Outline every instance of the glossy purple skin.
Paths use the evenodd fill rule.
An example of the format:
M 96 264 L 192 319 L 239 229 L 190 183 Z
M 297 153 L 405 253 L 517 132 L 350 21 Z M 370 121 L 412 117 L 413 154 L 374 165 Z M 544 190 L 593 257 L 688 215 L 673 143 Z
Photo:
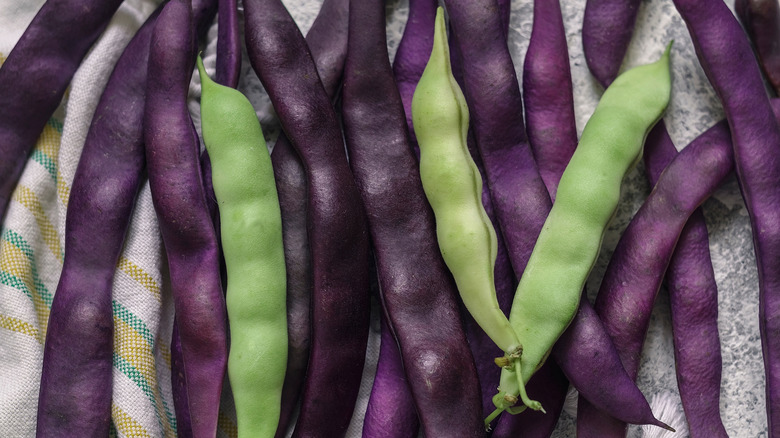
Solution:
M 244 2 L 246 23 L 245 32 L 250 61 L 269 95 L 286 134 L 300 156 L 306 170 L 308 201 L 308 234 L 312 257 L 313 272 L 311 348 L 300 413 L 293 436 L 316 436 L 337 437 L 345 433 L 354 408 L 362 375 L 367 341 L 370 309 L 369 302 L 369 247 L 367 223 L 362 202 L 347 162 L 337 115 L 321 82 L 306 43 L 295 22 L 279 0 L 252 0 Z
M 107 436 L 111 414 L 113 327 L 111 288 L 114 274 L 132 212 L 144 165 L 144 151 L 142 139 L 142 124 L 149 39 L 158 13 L 154 13 L 128 45 L 119 59 L 96 109 L 96 115 L 89 129 L 71 191 L 66 222 L 65 256 L 63 270 L 52 305 L 44 353 L 38 411 L 37 436 Z
M 578 143 L 574 111 L 572 84 L 567 43 L 560 6 L 558 0 L 534 0 L 534 10 L 533 27 L 523 67 L 523 87 L 527 135 L 541 176 L 552 199 L 554 200 L 558 182 Z
M 192 436 L 192 421 L 188 405 L 188 395 L 181 344 L 181 339 L 179 334 L 176 320 L 174 320 L 170 351 L 171 359 L 171 380 L 172 394 L 176 418 L 176 427 L 177 437 L 182 438 L 187 438 Z
M 220 84 L 233 88 L 237 86 L 239 79 L 241 63 L 241 43 L 239 33 L 239 22 L 237 4 L 237 0 L 218 0 L 218 29 L 217 52 L 217 68 L 215 77 L 215 81 Z
M 759 68 L 748 40 L 737 20 L 726 5 L 719 1 L 674 0 L 675 5 L 687 26 L 703 69 L 721 101 L 731 132 L 736 171 L 751 223 L 759 280 L 759 320 L 766 376 L 767 411 L 769 436 L 780 436 L 780 335 L 780 271 L 777 267 L 780 258 L 780 186 L 780 160 L 766 158 L 780 155 L 780 129 L 770 106 Z
M 667 271 L 666 277 L 669 290 L 677 380 L 691 438 L 728 437 L 720 416 L 721 359 L 719 338 L 717 328 L 717 301 L 718 293 L 709 252 L 707 229 L 701 209 L 697 209 L 683 229 L 678 244 Z
M 678 387 L 687 419 L 689 432 L 692 438 L 724 437 L 728 436 L 721 419 L 719 406 L 722 362 L 717 324 L 718 308 L 718 292 L 710 256 L 708 232 L 702 211 L 699 207 L 692 215 L 683 229 L 666 272 L 666 285 L 669 292 Z M 664 168 L 671 162 L 678 153 L 661 120 L 648 137 L 645 147 L 645 166 L 651 185 L 655 184 Z
M 555 360 L 568 376 L 580 394 L 580 399 L 585 399 L 600 411 L 621 419 L 624 422 L 635 424 L 653 424 L 664 428 L 662 423 L 655 418 L 647 401 L 632 379 L 626 372 L 621 362 L 615 347 L 604 328 L 590 302 L 583 296 L 576 316 L 570 325 L 553 348 L 552 355 Z M 597 374 L 593 376 L 593 370 L 598 370 Z M 578 424 L 580 415 L 578 410 Z
M 288 363 L 282 395 L 280 422 L 276 437 L 282 438 L 286 432 L 300 395 L 306 372 L 310 345 L 310 334 L 311 262 L 307 235 L 306 192 L 306 177 L 303 164 L 284 133 L 280 133 L 271 155 L 277 186 L 282 217 L 287 279 Z M 348 0 L 325 0 L 307 35 L 307 42 L 325 90 L 332 102 L 340 86 L 347 46 Z
M 620 239 L 605 273 L 594 307 L 618 351 L 625 370 L 632 379 L 636 380 L 641 352 L 655 299 L 682 229 L 693 211 L 714 192 L 732 169 L 733 161 L 728 132 L 725 125 L 719 124 L 709 129 L 685 148 L 666 169 L 653 190 L 627 227 Z M 584 406 L 578 413 L 578 433 L 601 437 L 625 435 L 625 424 L 605 416 L 591 416 Z
M 402 103 L 394 81 L 386 50 L 385 7 L 382 1 L 355 0 L 350 3 L 350 36 L 342 92 L 342 113 L 351 166 L 366 207 L 384 305 L 399 345 L 406 373 L 425 436 L 484 437 L 479 384 L 472 357 L 461 324 L 455 286 L 438 249 L 434 216 L 423 191 L 417 162 L 409 145 Z
M 144 136 L 151 193 L 157 215 L 169 265 L 172 291 L 182 347 L 193 436 L 198 437 L 215 436 L 222 384 L 227 362 L 227 320 L 219 267 L 219 254 L 216 236 L 207 205 L 199 161 L 200 146 L 187 107 L 187 95 L 192 74 L 195 44 L 190 1 L 171 0 L 164 8 L 155 27 L 151 40 L 148 71 L 147 95 L 144 118 Z
M 0 152 L 0 222 L 3 217 L 9 201 L 31 152 L 46 123 L 60 103 L 63 95 L 73 75 L 89 49 L 105 28 L 122 0 L 65 0 L 45 2 L 14 47 L 0 69 Z
M 641 0 L 588 0 L 585 7 L 582 30 L 582 39 L 584 55 L 589 69 L 598 82 L 606 88 L 617 76 L 632 36 L 635 23 Z
M 436 10 L 439 0 L 409 0 L 409 13 L 403 35 L 398 47 L 393 63 L 393 72 L 398 90 L 402 100 L 410 138 L 410 143 L 415 153 L 419 155 L 419 151 L 413 127 L 411 105 L 413 94 L 430 56 L 433 44 L 433 32 Z
M 522 102 L 520 90 L 502 27 L 502 20 L 495 0 L 447 0 L 446 4 L 452 31 L 463 59 L 464 93 L 468 102 L 471 120 L 481 157 L 485 167 L 488 186 L 515 274 L 523 271 L 551 205 L 549 196 L 535 164 L 531 150 L 528 145 L 522 115 Z
M 754 46 L 763 71 L 769 80 L 776 93 L 780 92 L 780 43 L 780 4 L 775 0 L 735 0 L 735 11 Z
M 386 315 L 381 316 L 381 338 L 380 350 L 376 373 L 366 411 L 362 431 L 362 438 L 414 438 L 418 437 L 419 421 L 403 367 L 403 363 L 398 345 L 394 336 L 386 321 Z

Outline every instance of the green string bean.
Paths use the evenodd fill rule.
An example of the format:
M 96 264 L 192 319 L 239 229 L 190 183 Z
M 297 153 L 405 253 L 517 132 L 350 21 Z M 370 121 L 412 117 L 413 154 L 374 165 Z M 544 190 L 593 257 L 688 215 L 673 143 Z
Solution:
M 523 349 L 509 321 L 499 307 L 494 283 L 494 268 L 497 251 L 496 233 L 481 203 L 482 180 L 478 170 L 469 153 L 466 140 L 469 123 L 469 114 L 466 100 L 452 73 L 443 12 L 441 7 L 437 10 L 432 53 L 415 91 L 412 102 L 412 116 L 420 151 L 420 174 L 424 191 L 435 214 L 437 237 L 443 258 L 454 278 L 463 303 L 477 323 L 506 355 L 496 362 L 506 366 L 520 367 Z M 541 410 L 541 404 L 527 398 L 522 385 L 518 394 L 525 405 Z
M 505 410 L 516 414 L 522 407 L 512 408 L 511 398 L 544 362 L 557 339 L 568 326 L 577 310 L 582 289 L 598 256 L 606 227 L 616 211 L 623 177 L 640 159 L 645 138 L 652 127 L 661 117 L 669 101 L 671 85 L 669 66 L 670 43 L 661 58 L 656 62 L 634 68 L 622 74 L 608 87 L 583 131 L 579 144 L 561 178 L 555 202 L 543 227 L 517 289 L 510 314 L 510 321 L 523 347 L 521 372 L 514 368 L 504 367 L 498 395 L 494 399 L 498 412 Z
M 222 244 L 227 269 L 228 285 L 226 300 L 231 336 L 231 343 L 228 361 L 228 374 L 234 396 L 239 437 L 274 437 L 279 420 L 282 387 L 287 361 L 286 276 L 279 203 L 270 158 L 259 122 L 251 104 L 239 91 L 215 83 L 208 77 L 199 56 L 198 67 L 202 84 L 201 111 L 203 136 L 212 164 L 212 180 L 219 207 Z

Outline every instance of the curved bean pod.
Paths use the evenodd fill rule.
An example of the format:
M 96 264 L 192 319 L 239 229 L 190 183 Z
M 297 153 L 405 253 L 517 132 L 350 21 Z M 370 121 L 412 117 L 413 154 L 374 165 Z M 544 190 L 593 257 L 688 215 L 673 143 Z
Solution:
M 509 318 L 523 346 L 522 373 L 507 381 L 527 382 L 545 360 L 555 342 L 574 317 L 579 305 L 581 291 L 599 252 L 604 231 L 617 206 L 622 179 L 629 169 L 640 159 L 642 147 L 648 131 L 660 118 L 668 103 L 671 88 L 669 68 L 669 45 L 659 61 L 632 69 L 621 75 L 606 90 L 584 130 L 578 146 L 561 178 L 556 201 L 546 221 L 517 290 Z M 515 394 L 516 387 L 499 387 L 499 393 Z M 502 373 L 502 383 L 505 376 L 518 371 L 505 368 Z M 506 408 L 505 403 L 495 403 L 498 409 Z
M 641 4 L 641 0 L 588 0 L 585 7 L 582 31 L 583 50 L 588 68 L 600 84 L 606 88 L 618 75 L 619 70 L 631 39 L 639 8 Z
M 0 136 L 0 220 L 2 220 L 12 193 L 35 143 L 46 123 L 59 104 L 72 77 L 88 50 L 103 31 L 120 4 L 122 0 L 67 0 L 45 2 L 5 60 L 0 71 Z
M 734 4 L 737 15 L 754 45 L 762 70 L 769 80 L 776 93 L 780 93 L 780 51 L 777 42 L 780 37 L 780 5 L 777 1 L 761 0 L 736 0 Z
M 386 50 L 384 4 L 380 1 L 357 0 L 350 3 L 350 37 L 342 93 L 342 111 L 350 163 L 366 207 L 378 271 L 383 304 L 400 348 L 405 370 L 423 430 L 427 436 L 483 436 L 478 379 L 461 325 L 454 286 L 448 274 L 435 240 L 437 231 L 431 210 L 426 201 L 420 173 L 408 142 L 402 103 L 394 82 Z M 416 114 L 418 101 L 416 92 L 412 110 Z M 416 90 L 424 87 L 422 78 Z M 425 132 L 419 138 L 422 143 Z
M 251 104 L 239 91 L 214 83 L 205 72 L 202 62 L 198 57 L 198 67 L 203 86 L 201 102 L 204 142 L 212 159 L 214 189 L 219 203 L 222 244 L 228 275 L 227 307 L 231 333 L 231 346 L 228 361 L 228 373 L 235 402 L 239 437 L 273 437 L 278 428 L 282 387 L 287 360 L 286 284 L 281 216 L 272 167 L 259 121 Z
M 425 194 L 436 216 L 436 231 L 441 253 L 456 282 L 461 297 L 469 312 L 495 343 L 508 355 L 515 354 L 521 347 L 506 317 L 498 306 L 493 278 L 496 253 L 496 234 L 481 203 L 482 183 L 478 170 L 468 154 L 466 142 L 468 127 L 468 109 L 465 99 L 451 72 L 443 13 L 441 7 L 437 12 L 433 51 L 415 92 L 412 107 L 418 140 L 421 146 L 420 175 Z
M 583 398 L 606 416 L 618 417 L 622 422 L 634 424 L 650 424 L 674 431 L 669 426 L 655 418 L 646 399 L 622 365 L 617 351 L 587 297 L 582 295 L 577 315 L 553 348 L 552 355 L 567 375 L 577 375 L 577 368 L 585 368 L 582 364 L 588 364 L 587 370 L 598 370 L 598 376 L 587 379 L 580 377 L 570 379 L 581 386 L 575 386 L 580 393 L 577 419 L 580 424 L 579 406 L 583 406 Z M 610 390 L 605 392 L 605 385 L 609 385 Z M 587 432 L 578 432 L 585 436 Z
M 641 351 L 655 298 L 682 229 L 689 217 L 700 204 L 709 197 L 731 170 L 733 162 L 728 140 L 728 130 L 721 124 L 711 128 L 686 147 L 665 170 L 655 187 L 622 235 L 606 271 L 594 306 L 620 355 L 624 368 L 632 379 L 636 379 Z M 624 434 L 625 425 L 613 419 L 589 420 L 584 408 L 582 421 L 578 421 L 578 430 L 581 423 L 583 434 L 587 430 L 588 436 L 615 436 Z M 684 192 L 678 187 L 687 187 Z M 646 239 L 651 234 L 654 239 Z
M 675 360 L 678 386 L 691 437 L 728 437 L 721 418 L 719 406 L 722 362 L 717 324 L 718 312 L 718 292 L 710 256 L 708 233 L 701 206 L 691 216 L 682 231 L 666 272 L 666 283 L 670 299 Z M 648 139 L 645 150 L 645 167 L 651 184 L 655 186 L 661 173 L 678 153 L 661 120 Z
M 111 414 L 113 333 L 113 314 L 111 300 L 112 282 L 140 183 L 144 164 L 142 125 L 149 42 L 158 11 L 148 18 L 122 53 L 101 97 L 87 135 L 73 183 L 66 220 L 65 256 L 62 271 L 52 305 L 44 351 L 38 407 L 37 435 L 41 437 L 52 436 L 107 436 Z M 84 339 L 83 343 L 72 343 L 75 338 Z M 121 100 L 124 105 L 115 105 L 116 100 Z
M 306 170 L 308 194 L 308 233 L 313 262 L 312 321 L 311 350 L 300 415 L 293 436 L 318 436 L 335 437 L 345 434 L 353 410 L 361 379 L 368 333 L 369 313 L 369 247 L 366 220 L 362 203 L 345 155 L 341 131 L 335 111 L 321 82 L 305 41 L 297 26 L 279 0 L 250 0 L 244 2 L 246 22 L 246 43 L 252 65 L 268 93 L 287 136 L 299 154 Z
M 288 363 L 282 395 L 282 405 L 277 438 L 284 436 L 299 398 L 306 372 L 309 357 L 310 339 L 310 306 L 312 279 L 312 265 L 307 234 L 306 189 L 306 177 L 303 164 L 287 138 L 282 131 L 277 139 L 271 154 L 283 221 L 283 237 L 285 244 L 285 262 L 287 273 Z M 340 85 L 347 48 L 348 0 L 325 0 L 306 37 L 307 42 L 324 88 L 331 100 L 335 98 Z
M 736 171 L 751 223 L 758 271 L 759 291 L 759 319 L 765 368 L 769 436 L 780 436 L 780 335 L 780 298 L 780 270 L 776 268 L 780 257 L 780 193 L 777 189 L 780 185 L 780 160 L 766 159 L 780 153 L 780 129 L 772 111 L 761 76 L 760 70 L 747 39 L 735 17 L 723 2 L 710 2 L 691 0 L 675 0 L 674 4 L 688 27 L 697 55 L 706 74 L 722 103 L 731 132 Z
M 195 46 L 191 5 L 190 1 L 172 0 L 167 3 L 156 24 L 150 45 L 149 78 L 155 78 L 147 83 L 147 96 L 144 118 L 144 136 L 151 193 L 166 250 L 184 362 L 193 432 L 195 436 L 213 436 L 216 432 L 219 403 L 227 358 L 227 328 L 224 299 L 220 276 L 218 246 L 204 191 L 199 160 L 199 141 L 193 127 L 186 101 L 192 72 Z
M 500 308 L 505 314 L 509 313 L 517 282 L 503 237 L 486 179 L 485 167 L 478 149 L 473 128 L 468 130 L 467 145 L 471 157 L 479 171 L 482 182 L 482 204 L 496 233 L 497 253 L 494 265 L 494 280 L 497 300 Z M 464 307 L 461 312 L 465 331 L 476 365 L 482 391 L 483 407 L 483 412 L 489 412 L 493 410 L 492 392 L 495 388 L 495 383 L 500 377 L 500 368 L 495 366 L 493 359 L 503 354 L 502 352 L 468 312 Z M 460 87 L 464 88 L 463 71 L 463 61 L 454 34 L 450 33 L 449 38 L 450 60 L 453 76 Z M 510 7 L 509 2 L 501 0 L 498 5 L 502 24 L 508 26 Z M 506 43 L 506 33 L 509 27 L 504 27 L 504 38 Z M 426 55 L 426 62 L 429 56 L 430 51 Z

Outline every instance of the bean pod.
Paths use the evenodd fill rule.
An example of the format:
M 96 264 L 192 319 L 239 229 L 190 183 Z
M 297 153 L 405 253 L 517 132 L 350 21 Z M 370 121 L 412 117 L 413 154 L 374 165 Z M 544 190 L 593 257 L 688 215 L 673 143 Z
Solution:
M 199 158 L 200 143 L 189 113 L 187 101 L 196 48 L 192 5 L 190 1 L 172 0 L 167 3 L 157 22 L 150 44 L 149 67 L 144 122 L 144 138 L 151 191 L 169 266 L 172 292 L 181 342 L 191 417 L 194 436 L 213 436 L 216 432 L 220 398 L 227 359 L 227 325 L 224 296 L 220 276 L 218 244 L 203 185 Z
M 553 345 L 572 320 L 579 306 L 581 291 L 599 252 L 604 232 L 617 207 L 622 179 L 629 169 L 640 159 L 646 134 L 660 118 L 668 103 L 670 93 L 669 46 L 661 59 L 653 63 L 632 69 L 620 76 L 605 92 L 584 130 L 578 146 L 561 178 L 556 200 L 543 228 L 517 290 L 510 315 L 510 320 L 523 346 L 522 362 L 522 374 L 511 379 L 506 376 L 517 371 L 505 368 L 502 374 L 502 381 L 526 383 L 547 357 Z M 504 387 L 503 382 L 498 394 L 515 395 L 517 386 Z M 499 410 L 508 406 L 502 400 L 495 404 Z
M 2 220 L 12 193 L 35 143 L 46 123 L 59 104 L 72 77 L 88 50 L 103 31 L 120 4 L 122 0 L 67 0 L 45 2 L 5 60 L 0 71 L 0 154 L 0 220 Z
M 449 57 L 443 13 L 441 7 L 437 12 L 433 51 L 415 92 L 412 104 L 412 112 L 420 149 L 420 175 L 425 193 L 436 217 L 436 233 L 443 258 L 454 277 L 462 300 L 470 313 L 496 344 L 508 355 L 516 354 L 520 346 L 509 322 L 498 306 L 493 278 L 496 253 L 496 234 L 481 203 L 482 183 L 480 174 L 468 152 L 466 141 L 468 126 L 468 108 L 464 97 L 452 74 Z
M 213 82 L 205 72 L 202 62 L 198 57 L 198 67 L 202 83 L 201 111 L 204 142 L 212 160 L 212 178 L 220 212 L 221 236 L 228 277 L 227 308 L 231 332 L 231 347 L 228 362 L 228 373 L 235 403 L 239 436 L 254 437 L 273 437 L 278 427 L 282 386 L 287 360 L 286 281 L 281 219 L 278 198 L 270 159 L 261 128 L 252 105 L 240 92 Z
M 246 20 L 245 35 L 250 61 L 269 95 L 286 134 L 300 156 L 306 170 L 308 199 L 308 234 L 312 257 L 313 272 L 311 349 L 300 414 L 293 436 L 339 436 L 345 433 L 352 415 L 361 379 L 368 335 L 369 315 L 369 242 L 364 208 L 346 158 L 341 131 L 336 113 L 321 82 L 307 45 L 296 24 L 280 0 L 248 0 L 244 2 Z

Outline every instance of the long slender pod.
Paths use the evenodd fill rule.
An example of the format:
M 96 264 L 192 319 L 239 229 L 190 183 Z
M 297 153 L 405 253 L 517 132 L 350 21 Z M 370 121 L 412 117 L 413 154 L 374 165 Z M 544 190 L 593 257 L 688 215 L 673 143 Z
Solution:
M 443 262 L 436 240 L 436 227 L 431 209 L 427 204 L 416 160 L 409 145 L 402 103 L 394 81 L 386 49 L 384 5 L 380 0 L 365 1 L 359 0 L 350 2 L 349 47 L 342 93 L 342 111 L 350 163 L 366 207 L 378 270 L 380 289 L 389 321 L 398 341 L 407 377 L 424 432 L 428 436 L 484 436 L 481 418 L 480 391 L 472 357 L 461 327 L 455 288 Z
M 227 325 L 223 292 L 220 278 L 218 245 L 205 197 L 199 160 L 200 147 L 187 106 L 187 97 L 195 53 L 193 21 L 190 1 L 172 0 L 166 4 L 155 27 L 150 46 L 148 82 L 144 121 L 144 136 L 152 197 L 166 251 L 181 343 L 194 436 L 214 436 L 216 432 L 219 403 L 227 358 Z
M 229 87 L 221 86 L 207 77 L 200 57 L 198 67 L 203 83 L 201 106 L 204 141 L 214 164 L 212 176 L 220 211 L 221 238 L 228 276 L 227 307 L 231 331 L 231 345 L 228 363 L 228 373 L 235 402 L 239 437 L 273 437 L 278 428 L 282 388 L 287 360 L 286 281 L 281 216 L 272 166 L 259 121 L 249 100 L 239 92 Z
M 547 191 L 536 167 L 531 149 L 528 145 L 522 115 L 522 102 L 520 90 L 502 26 L 502 20 L 496 0 L 446 0 L 446 4 L 454 37 L 463 61 L 464 93 L 469 106 L 469 111 L 480 154 L 485 167 L 488 187 L 515 274 L 522 273 L 524 269 L 551 205 Z
M 37 436 L 107 436 L 111 413 L 113 330 L 111 295 L 112 281 L 139 186 L 144 163 L 142 124 L 149 42 L 158 12 L 150 17 L 123 51 L 101 97 L 87 135 L 81 158 L 73 182 L 66 221 L 65 257 L 48 324 L 38 405 Z
M 0 220 L 2 220 L 12 193 L 35 143 L 49 118 L 60 103 L 67 86 L 86 53 L 105 28 L 122 0 L 67 0 L 45 2 L 5 60 L 0 71 Z
M 316 436 L 335 437 L 345 434 L 355 404 L 362 374 L 368 333 L 369 313 L 369 246 L 366 220 L 362 202 L 346 158 L 339 123 L 333 106 L 321 82 L 305 41 L 292 18 L 279 0 L 252 0 L 244 2 L 246 22 L 245 33 L 250 60 L 269 95 L 287 136 L 300 156 L 306 170 L 308 195 L 308 235 L 312 256 L 313 272 L 311 349 L 300 414 L 293 436 Z
M 718 188 L 732 168 L 733 160 L 728 141 L 728 132 L 723 125 L 715 125 L 686 147 L 663 173 L 655 187 L 622 235 L 604 275 L 594 307 L 611 337 L 629 376 L 635 379 L 638 371 L 640 356 L 655 299 L 681 231 L 693 211 Z M 587 436 L 615 436 L 624 434 L 625 425 L 610 418 L 592 421 L 586 417 L 577 424 Z M 687 187 L 684 192 L 678 187 Z
M 639 8 L 641 4 L 641 0 L 587 0 L 584 13 L 582 31 L 582 40 L 585 59 L 589 69 L 593 75 L 602 86 L 606 87 L 617 77 L 623 59 L 630 43 Z
M 637 2 L 616 2 L 606 7 L 600 7 L 598 11 L 586 9 L 583 26 L 583 44 L 587 54 L 594 55 L 587 58 L 589 68 L 598 81 L 605 87 L 618 73 L 632 34 L 638 7 Z M 644 154 L 646 165 L 659 166 L 662 161 L 664 166 L 657 169 L 658 175 L 677 152 L 670 140 L 663 120 L 661 120 L 648 135 Z M 614 424 L 616 431 L 625 429 L 619 425 L 620 422 L 635 423 L 624 418 L 619 421 L 613 421 L 617 411 L 606 411 L 603 406 L 597 411 L 591 403 L 600 403 L 596 398 L 601 392 L 592 392 L 588 394 L 581 392 L 578 417 L 583 424 L 600 422 L 604 424 Z M 682 239 L 678 244 L 681 252 L 686 252 L 687 239 Z M 707 422 L 715 429 L 720 420 Z M 691 244 L 701 248 L 702 242 Z M 692 218 L 695 222 L 698 215 L 693 215 Z M 605 412 L 610 412 L 612 418 Z M 595 417 L 601 418 L 598 422 Z M 696 226 L 704 226 L 703 223 Z
M 751 223 L 759 281 L 759 322 L 766 375 L 766 400 L 769 436 L 780 436 L 780 336 L 776 335 L 780 332 L 780 269 L 776 268 L 780 260 L 780 190 L 780 160 L 768 158 L 780 154 L 780 129 L 772 111 L 759 69 L 748 40 L 735 17 L 722 1 L 710 2 L 691 0 L 675 0 L 674 4 L 688 27 L 701 65 L 722 103 L 731 132 L 736 171 Z
M 438 0 L 409 0 L 409 14 L 402 38 L 397 49 L 392 68 L 396 83 L 403 105 L 410 137 L 409 141 L 415 151 L 419 153 L 414 131 L 411 110 L 411 104 L 414 91 L 427 63 L 433 44 L 433 31 L 437 4 Z
M 482 182 L 482 192 L 481 196 L 482 204 L 496 233 L 496 257 L 494 265 L 494 280 L 496 296 L 499 307 L 504 313 L 508 315 L 517 282 L 516 276 L 511 264 L 488 186 L 485 169 L 476 142 L 474 130 L 470 128 L 467 135 L 467 145 L 470 156 L 477 168 Z M 502 354 L 501 350 L 496 345 L 468 312 L 463 308 L 463 323 L 472 353 L 474 357 L 482 391 L 483 407 L 483 412 L 488 413 L 494 409 L 492 398 L 496 383 L 500 377 L 500 368 L 495 366 L 492 359 Z M 462 90 L 464 86 L 463 71 L 463 61 L 455 36 L 452 32 L 449 36 L 450 62 L 452 69 L 452 74 Z M 508 2 L 502 0 L 499 4 L 499 10 L 501 17 L 501 23 L 508 26 L 510 9 Z M 508 32 L 508 27 L 503 29 Z
M 499 393 L 513 394 L 516 389 L 511 385 L 505 385 L 505 381 L 521 384 L 528 381 L 535 370 L 541 366 L 555 343 L 574 317 L 579 306 L 581 291 L 599 252 L 604 231 L 617 206 L 622 179 L 640 156 L 646 134 L 662 115 L 668 103 L 671 86 L 669 70 L 670 45 L 658 61 L 632 69 L 621 75 L 606 91 L 584 130 L 578 146 L 561 178 L 556 201 L 552 208 L 519 284 L 510 315 L 510 320 L 523 346 L 522 369 L 503 369 Z M 498 409 L 507 407 L 501 403 L 496 403 Z
M 721 419 L 719 406 L 722 362 L 717 324 L 718 312 L 718 291 L 710 255 L 708 234 L 702 210 L 698 208 L 691 216 L 682 231 L 666 272 L 666 284 L 669 293 L 677 377 L 678 386 L 691 437 L 726 437 L 727 433 Z M 645 166 L 651 184 L 655 185 L 661 173 L 678 153 L 661 120 L 648 139 L 645 150 Z
M 418 436 L 419 426 L 419 420 L 403 367 L 403 363 L 395 337 L 388 325 L 386 315 L 380 315 L 381 332 L 380 349 L 376 372 L 363 423 L 362 438 L 413 438 Z
M 217 83 L 234 88 L 238 85 L 241 63 L 241 43 L 239 33 L 239 21 L 237 4 L 237 0 L 218 0 L 218 29 L 217 52 L 217 69 L 215 79 Z
M 762 69 L 776 93 L 780 93 L 780 48 L 777 42 L 780 38 L 780 4 L 773 0 L 736 0 L 734 4 L 735 10 L 755 49 Z
M 277 437 L 282 437 L 286 432 L 299 397 L 306 373 L 310 344 L 310 306 L 312 278 L 312 270 L 307 233 L 307 199 L 305 170 L 300 159 L 287 138 L 282 131 L 277 139 L 271 155 L 283 221 L 283 237 L 285 245 L 285 262 L 287 273 L 288 362 L 282 396 L 281 415 Z M 325 91 L 333 101 L 340 86 L 347 47 L 348 0 L 325 0 L 307 35 L 307 42 Z
M 523 67 L 523 87 L 527 134 L 540 174 L 553 201 L 559 180 L 577 145 L 577 135 L 574 111 L 572 83 L 567 43 L 560 5 L 557 0 L 534 0 L 533 28 Z

